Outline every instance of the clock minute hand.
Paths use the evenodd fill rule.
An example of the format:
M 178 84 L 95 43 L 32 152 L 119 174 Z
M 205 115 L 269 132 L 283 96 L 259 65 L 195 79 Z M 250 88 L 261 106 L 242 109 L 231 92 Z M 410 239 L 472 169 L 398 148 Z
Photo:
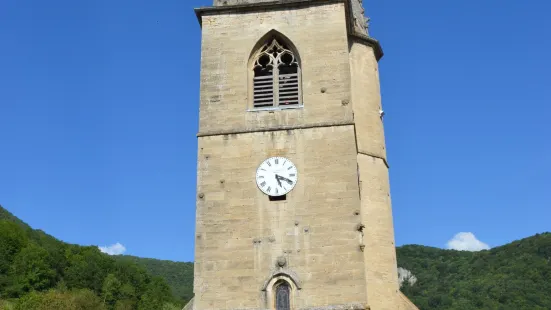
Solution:
M 293 183 L 294 182 L 289 179 L 284 177 L 279 176 L 279 178 L 287 182 L 292 185 Z

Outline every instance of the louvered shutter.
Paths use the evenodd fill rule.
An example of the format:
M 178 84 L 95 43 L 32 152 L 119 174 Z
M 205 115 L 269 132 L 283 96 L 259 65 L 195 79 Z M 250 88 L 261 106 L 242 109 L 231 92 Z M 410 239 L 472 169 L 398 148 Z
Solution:
M 298 73 L 293 73 L 289 74 L 279 74 L 279 104 L 280 106 L 299 105 L 299 77 Z
M 254 107 L 257 108 L 266 107 L 270 107 L 274 105 L 273 80 L 273 75 L 268 75 L 266 76 L 260 76 L 254 77 L 254 85 L 253 89 L 254 93 Z

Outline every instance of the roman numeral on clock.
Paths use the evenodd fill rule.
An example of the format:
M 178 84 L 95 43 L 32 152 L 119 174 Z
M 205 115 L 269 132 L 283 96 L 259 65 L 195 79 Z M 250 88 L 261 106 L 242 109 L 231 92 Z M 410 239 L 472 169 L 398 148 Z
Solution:
M 260 191 L 271 197 L 279 197 L 287 194 L 294 188 L 297 181 L 298 173 L 299 175 L 297 168 L 292 161 L 284 157 L 278 156 L 274 156 L 269 158 L 268 158 L 261 162 L 256 171 L 255 182 Z

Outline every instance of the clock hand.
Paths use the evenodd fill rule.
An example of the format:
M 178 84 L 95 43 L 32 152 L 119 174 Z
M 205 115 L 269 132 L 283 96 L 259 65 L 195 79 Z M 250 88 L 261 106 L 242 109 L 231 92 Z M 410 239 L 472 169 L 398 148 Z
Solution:
M 282 185 L 280 179 L 281 177 L 279 175 L 275 174 L 276 181 L 277 181 L 280 187 L 282 187 Z
M 289 179 L 284 177 L 279 176 L 279 178 L 287 182 L 292 185 L 293 183 L 294 182 Z

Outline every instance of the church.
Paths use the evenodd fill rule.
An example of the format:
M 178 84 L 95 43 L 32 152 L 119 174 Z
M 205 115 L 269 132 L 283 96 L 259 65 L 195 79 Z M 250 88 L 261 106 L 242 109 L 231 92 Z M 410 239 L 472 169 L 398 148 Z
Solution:
M 383 55 L 381 44 L 369 35 L 362 0 L 214 0 L 214 5 L 195 9 L 202 31 L 196 210 L 194 298 L 184 309 L 206 310 L 215 309 L 332 310 L 411 310 L 418 309 L 399 290 L 393 222 L 378 70 L 378 62 Z

